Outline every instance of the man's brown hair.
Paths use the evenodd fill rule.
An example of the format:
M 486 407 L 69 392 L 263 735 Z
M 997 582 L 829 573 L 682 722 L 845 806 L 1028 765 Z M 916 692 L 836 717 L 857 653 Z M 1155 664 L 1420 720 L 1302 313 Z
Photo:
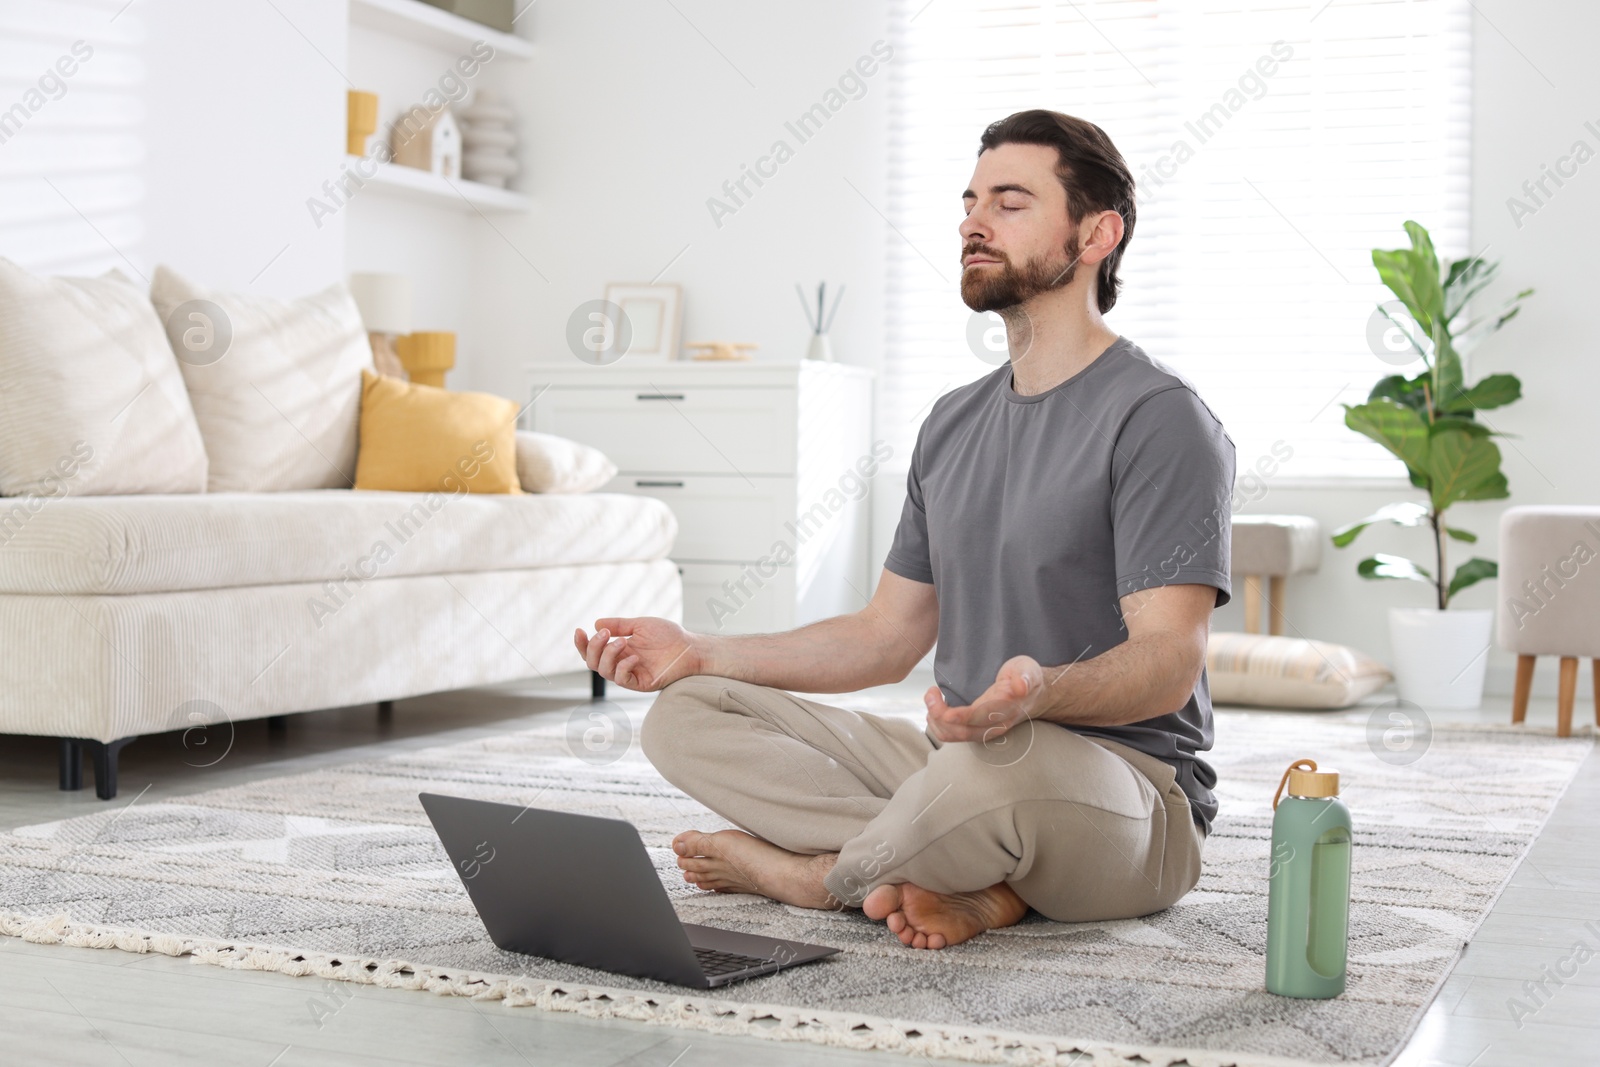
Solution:
M 1099 310 L 1103 315 L 1115 305 L 1121 284 L 1116 271 L 1134 231 L 1136 219 L 1135 182 L 1128 166 L 1108 135 L 1092 122 L 1055 111 L 1036 109 L 1018 112 L 989 125 L 982 134 L 978 155 L 1001 144 L 1016 143 L 1056 147 L 1058 154 L 1057 175 L 1066 191 L 1069 221 L 1076 225 L 1090 213 L 1108 210 L 1117 212 L 1124 220 L 1124 233 L 1117 247 L 1099 264 L 1097 299 Z

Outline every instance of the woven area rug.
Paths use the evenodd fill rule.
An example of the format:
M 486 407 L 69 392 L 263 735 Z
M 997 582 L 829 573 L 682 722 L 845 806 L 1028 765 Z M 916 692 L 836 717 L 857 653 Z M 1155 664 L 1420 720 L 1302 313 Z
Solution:
M 1203 878 L 1180 904 L 1148 918 L 1080 925 L 1031 919 L 938 953 L 906 949 L 864 915 L 794 909 L 753 897 L 702 893 L 680 881 L 667 842 L 681 828 L 726 826 L 659 778 L 635 749 L 615 762 L 595 767 L 569 754 L 564 713 L 544 728 L 202 793 L 170 802 L 108 805 L 106 811 L 0 835 L 0 933 L 35 941 L 191 956 L 199 962 L 402 987 L 704 1030 L 988 1062 L 1129 1064 L 1264 1067 L 1298 1064 L 1386 1064 L 1395 1056 L 1592 745 L 1592 735 L 1565 739 L 1508 727 L 1436 727 L 1423 758 L 1401 766 L 1376 759 L 1366 725 L 1301 714 L 1219 712 L 1214 756 L 1222 811 L 1207 845 Z M 638 825 L 683 920 L 845 948 L 828 960 L 708 994 L 498 951 L 487 938 L 416 799 L 423 790 L 625 818 Z M 1355 829 L 1348 989 L 1333 1001 L 1298 1000 L 1266 994 L 1263 983 L 1271 795 L 1285 766 L 1302 756 L 1339 769 Z

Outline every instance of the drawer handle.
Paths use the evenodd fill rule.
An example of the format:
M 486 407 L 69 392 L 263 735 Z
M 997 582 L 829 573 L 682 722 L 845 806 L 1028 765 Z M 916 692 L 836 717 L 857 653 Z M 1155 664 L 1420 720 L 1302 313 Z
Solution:
M 670 487 L 683 488 L 685 483 L 681 480 L 646 480 L 640 479 L 635 482 L 636 487 Z
M 636 395 L 636 399 L 641 401 L 648 400 L 684 400 L 685 396 L 681 393 L 670 394 L 662 393 L 640 393 Z

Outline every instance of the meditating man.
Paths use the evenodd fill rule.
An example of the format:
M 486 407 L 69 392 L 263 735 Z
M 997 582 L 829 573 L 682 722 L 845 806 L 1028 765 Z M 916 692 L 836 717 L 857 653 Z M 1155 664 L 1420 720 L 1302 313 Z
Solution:
M 1009 364 L 938 398 L 920 429 L 909 465 L 906 502 L 876 590 L 863 610 L 774 635 L 693 634 L 662 618 L 605 618 L 574 638 L 590 669 L 630 690 L 660 691 L 643 725 L 642 750 L 669 781 L 742 830 L 686 830 L 672 841 L 686 880 L 706 890 L 752 893 L 808 908 L 858 907 L 912 947 L 938 949 L 1020 920 L 1031 907 L 1054 921 L 1090 921 L 1145 915 L 1172 905 L 1198 882 L 1204 840 L 1216 811 L 1214 771 L 1201 757 L 1214 738 L 1204 663 L 1210 612 L 1228 601 L 1234 444 L 1189 381 L 1104 324 L 1121 287 L 1116 271 L 1135 227 L 1134 181 L 1119 151 L 1095 124 L 1037 109 L 1008 116 L 984 131 L 961 225 L 961 298 L 974 311 L 996 310 L 1006 324 Z M 937 640 L 933 685 L 925 692 L 926 720 L 852 712 L 791 694 L 849 692 L 904 679 Z

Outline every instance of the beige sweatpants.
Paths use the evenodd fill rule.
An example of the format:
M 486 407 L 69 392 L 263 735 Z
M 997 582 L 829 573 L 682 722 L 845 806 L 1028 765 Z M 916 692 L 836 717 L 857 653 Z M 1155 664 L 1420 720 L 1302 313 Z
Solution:
M 668 781 L 733 824 L 794 853 L 839 853 L 825 885 L 838 900 L 855 908 L 879 884 L 909 882 L 938 893 L 974 891 L 1005 881 L 1035 910 L 1057 921 L 1088 921 L 1141 916 L 1169 907 L 1198 882 L 1205 833 L 1196 826 L 1172 765 L 1116 742 L 1083 736 L 1054 723 L 1028 722 L 989 742 L 937 743 L 926 734 L 924 722 L 855 712 L 804 699 L 782 690 L 704 674 L 678 680 L 660 691 L 640 734 L 645 754 Z

